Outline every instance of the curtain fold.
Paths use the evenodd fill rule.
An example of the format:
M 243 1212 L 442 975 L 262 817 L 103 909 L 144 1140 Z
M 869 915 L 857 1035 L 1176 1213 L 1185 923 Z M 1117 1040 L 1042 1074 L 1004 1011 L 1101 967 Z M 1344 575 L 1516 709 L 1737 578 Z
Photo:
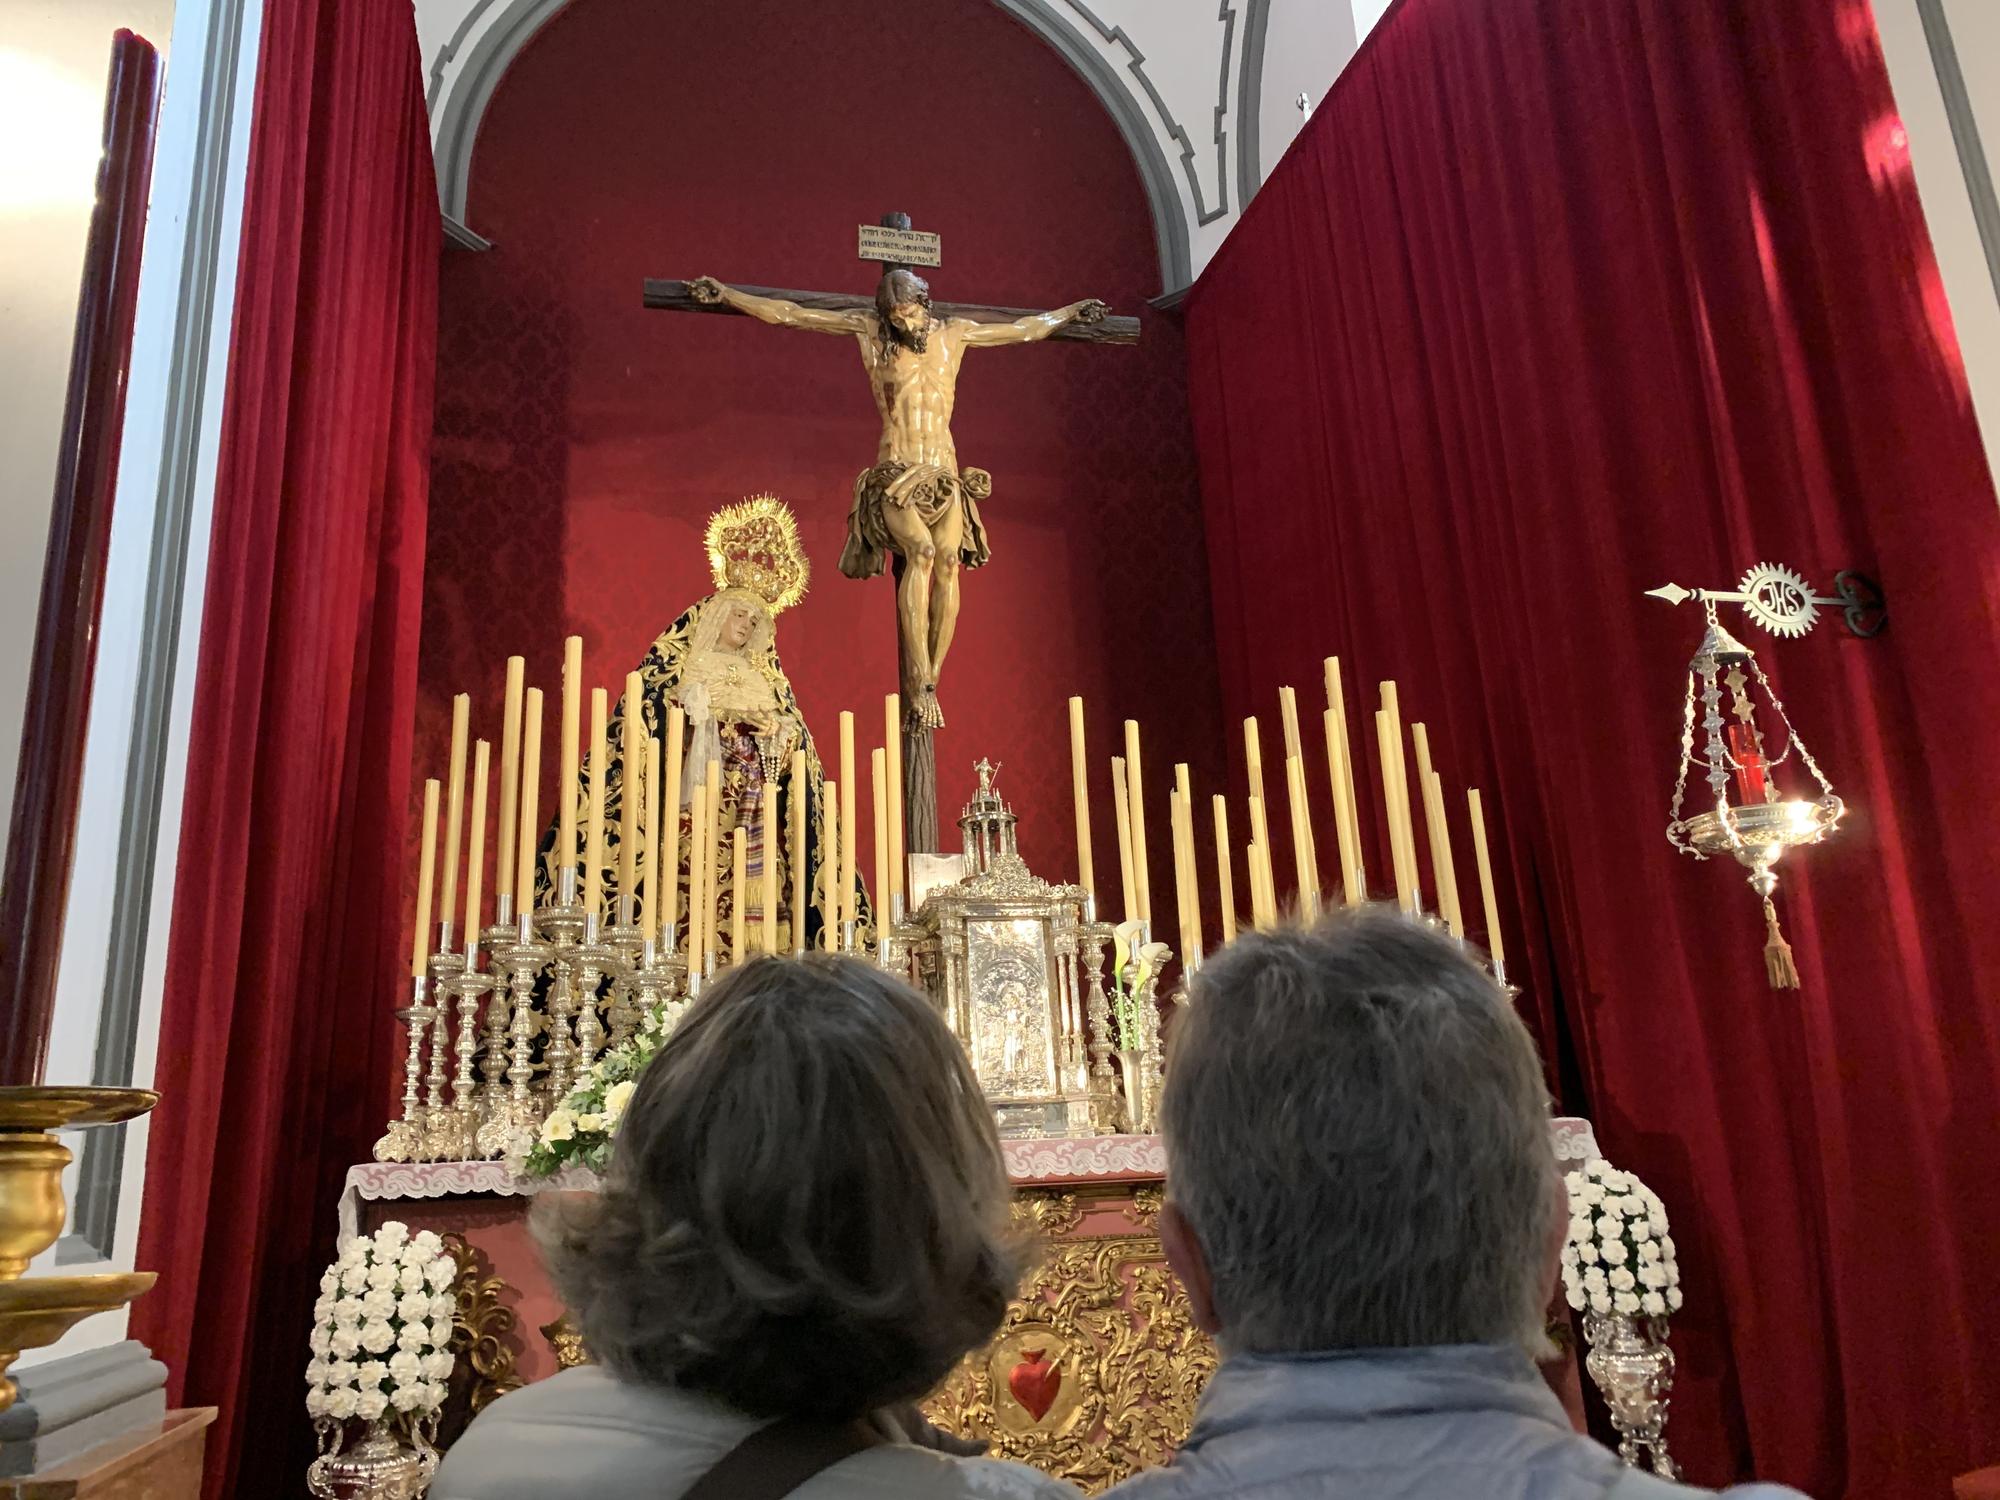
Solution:
M 307 0 L 266 10 L 246 188 L 241 259 L 167 965 L 158 1074 L 163 1097 L 152 1124 L 138 1263 L 161 1273 L 158 1288 L 135 1306 L 133 1329 L 171 1368 L 174 1400 L 222 1409 L 208 1444 L 207 1495 L 295 1494 L 312 1446 L 298 1384 L 318 1273 L 334 1240 L 334 1206 L 346 1166 L 367 1158 L 391 1066 L 394 997 L 381 992 L 399 946 L 401 829 L 409 773 L 432 414 L 440 224 L 413 15 L 406 0 Z
M 1341 654 L 1353 713 L 1396 677 L 1405 720 L 1425 720 L 1447 781 L 1487 788 L 1512 968 L 1550 1064 L 1611 1154 L 1668 1199 L 1688 1283 L 1670 1436 L 1700 1483 L 1756 1472 L 1826 1496 L 1925 1497 L 2000 1448 L 2000 1391 L 1981 1352 L 2000 1313 L 2000 1282 L 1980 1268 L 2000 1241 L 2000 922 L 2000 842 L 1991 837 L 1991 747 L 2000 741 L 2000 520 L 1866 0 L 1402 0 L 1364 46 L 1189 296 L 1190 379 L 1225 682 L 1238 715 Z M 1844 567 L 1881 581 L 1894 624 L 1872 642 L 1827 621 L 1802 641 L 1741 632 L 1852 811 L 1831 843 L 1785 862 L 1779 899 L 1805 988 L 1776 994 L 1763 985 L 1757 905 L 1735 868 L 1676 856 L 1662 837 L 1680 742 L 1682 685 L 1701 622 L 1642 595 L 1663 582 L 1722 588 L 1762 559 L 1799 566 L 1822 588 Z M 1368 830 L 1374 889 L 1387 886 L 1384 830 Z M 1458 871 L 1473 868 L 1462 799 L 1454 803 Z M 1370 784 L 1378 773 L 1372 736 L 1356 735 Z

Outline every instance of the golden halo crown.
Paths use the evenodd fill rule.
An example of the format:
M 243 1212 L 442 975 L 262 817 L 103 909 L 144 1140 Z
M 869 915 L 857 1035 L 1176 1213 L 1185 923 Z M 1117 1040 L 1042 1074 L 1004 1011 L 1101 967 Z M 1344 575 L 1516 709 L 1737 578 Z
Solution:
M 764 599 L 774 616 L 799 601 L 806 591 L 811 568 L 799 541 L 793 512 L 773 494 L 757 494 L 719 510 L 708 524 L 704 541 L 716 587 L 745 589 Z

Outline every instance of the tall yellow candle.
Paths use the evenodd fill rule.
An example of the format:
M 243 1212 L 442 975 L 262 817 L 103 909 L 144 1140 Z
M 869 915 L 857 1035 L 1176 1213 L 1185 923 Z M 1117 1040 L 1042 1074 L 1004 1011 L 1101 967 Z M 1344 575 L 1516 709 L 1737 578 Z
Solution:
M 664 745 L 664 770 L 659 789 L 664 860 L 659 866 L 662 882 L 657 903 L 659 915 L 655 931 L 665 933 L 680 921 L 679 902 L 682 874 L 680 820 L 684 797 L 682 784 L 684 749 L 686 738 L 685 710 L 676 703 L 668 711 Z M 701 826 L 697 822 L 689 822 L 689 849 Z
M 1336 823 L 1336 839 L 1341 866 L 1343 898 L 1350 907 L 1365 900 L 1365 883 L 1362 875 L 1358 847 L 1358 831 L 1355 827 L 1347 767 L 1348 747 L 1343 723 L 1335 709 L 1329 708 L 1323 712 L 1324 736 Z
M 511 899 L 513 884 L 519 781 L 519 757 L 525 661 L 517 655 L 508 657 L 504 695 L 500 769 L 498 824 L 496 836 L 496 895 L 506 893 Z
M 1490 958 L 1496 966 L 1504 966 L 1504 950 L 1487 839 L 1487 831 L 1480 789 L 1474 788 L 1468 794 L 1471 826 L 1486 925 L 1486 945 Z
M 1111 760 L 1115 819 L 1120 858 L 1121 890 L 1124 906 L 1124 921 L 1129 922 L 1138 920 L 1137 889 L 1134 869 L 1130 817 L 1130 802 L 1126 763 L 1122 758 L 1115 757 Z
M 1184 974 L 1198 966 L 1203 955 L 1195 874 L 1190 802 L 1185 793 L 1176 787 L 1170 798 L 1171 821 L 1174 839 L 1176 890 L 1178 899 L 1181 953 Z
M 1295 879 L 1301 916 L 1308 922 L 1317 921 L 1320 909 L 1320 893 L 1314 846 L 1309 827 L 1302 760 L 1294 755 L 1286 758 L 1286 772 L 1295 861 Z
M 695 786 L 689 808 L 687 885 L 688 897 L 686 948 L 686 966 L 689 976 L 705 973 L 704 957 L 709 945 L 703 922 L 710 909 L 707 888 L 713 864 L 712 855 L 705 842 L 707 818 L 707 787 L 703 784 Z
M 1261 751 L 1261 737 L 1258 722 L 1254 717 L 1244 719 L 1243 730 L 1245 747 L 1246 769 L 1251 797 L 1263 802 L 1266 796 Z
M 731 859 L 732 885 L 730 937 L 731 941 L 731 963 L 739 965 L 746 961 L 746 916 L 748 896 L 747 831 L 740 823 L 732 830 L 732 855 Z
M 445 852 L 442 873 L 442 897 L 439 904 L 439 919 L 448 924 L 455 920 L 458 891 L 458 874 L 463 818 L 470 701 L 468 693 L 454 696 L 447 801 Z
M 485 849 L 485 830 L 490 758 L 490 744 L 482 738 L 475 747 L 464 927 L 466 971 L 477 970 L 481 927 Z
M 1401 808 L 1395 793 L 1396 761 L 1400 759 L 1401 749 L 1396 730 L 1386 709 L 1378 709 L 1375 715 L 1393 867 L 1399 908 L 1406 914 L 1413 915 L 1419 910 L 1407 844 L 1411 835 L 1406 812 Z
M 1219 894 L 1221 911 L 1222 942 L 1225 946 L 1234 942 L 1237 935 L 1237 914 L 1234 902 L 1232 855 L 1226 797 L 1216 793 L 1212 798 Z
M 1072 760 L 1073 801 L 1076 832 L 1079 884 L 1093 906 L 1096 894 L 1089 811 L 1087 761 L 1083 698 L 1073 695 L 1068 701 Z
M 839 715 L 839 742 L 840 838 L 836 846 L 839 854 L 839 874 L 836 923 L 837 939 L 844 942 L 848 923 L 856 917 L 855 889 L 857 872 L 856 850 L 858 788 L 856 773 L 854 718 L 852 712 L 844 710 Z
M 417 897 L 413 928 L 411 976 L 419 980 L 426 975 L 430 941 L 440 786 L 439 780 L 432 778 L 425 781 Z
M 576 813 L 582 697 L 582 637 L 570 636 L 565 641 L 560 755 L 559 832 L 555 862 L 555 873 L 575 865 L 578 857 Z
M 809 859 L 807 828 L 810 793 L 805 751 L 793 751 L 791 770 L 789 836 L 787 850 L 792 880 L 791 924 L 793 952 L 804 953 L 809 895 L 808 891 Z
M 1265 805 L 1261 798 L 1253 797 L 1249 801 L 1255 881 L 1253 888 L 1253 911 L 1258 929 L 1267 929 L 1275 925 L 1277 915 L 1276 894 Z
M 522 925 L 521 934 L 524 941 L 531 937 L 535 887 L 535 855 L 538 840 L 542 729 L 544 695 L 540 688 L 530 688 L 525 691 L 515 870 L 516 886 L 516 914 Z
M 1175 765 L 1175 793 L 1180 805 L 1180 823 L 1177 829 L 1176 866 L 1177 895 L 1183 932 L 1184 958 L 1198 964 L 1204 950 L 1201 928 L 1199 874 L 1194 837 L 1194 805 L 1192 796 L 1190 767 L 1184 762 Z M 1181 871 L 1186 871 L 1184 891 Z
M 664 906 L 660 857 L 662 804 L 661 791 L 661 743 L 657 737 L 647 737 L 644 782 L 644 852 L 640 880 L 644 903 L 642 935 L 657 944 L 661 934 L 661 913 Z M 677 878 L 677 874 L 665 876 L 664 885 L 671 886 Z
M 1280 688 L 1281 723 L 1286 757 L 1303 759 L 1303 753 L 1296 691 L 1293 687 L 1285 686 Z
M 1250 927 L 1253 932 L 1261 930 L 1263 925 L 1264 897 L 1259 871 L 1257 847 L 1253 838 L 1244 845 L 1244 855 L 1250 910 Z
M 604 688 L 594 688 L 590 696 L 591 718 L 589 777 L 584 865 L 583 900 L 586 912 L 601 914 L 608 761 L 608 694 Z
M 820 872 L 822 877 L 821 921 L 821 949 L 832 952 L 837 946 L 836 933 L 840 912 L 839 885 L 840 873 L 838 856 L 828 858 L 828 845 L 837 846 L 840 833 L 839 783 L 833 779 L 823 779 L 821 789 L 821 815 L 822 819 Z
M 1418 767 L 1418 787 L 1424 811 L 1427 840 L 1437 894 L 1438 912 L 1454 936 L 1463 936 L 1463 927 L 1457 907 L 1457 894 L 1451 868 L 1451 856 L 1440 779 L 1433 767 L 1426 724 L 1415 722 L 1410 726 Z
M 621 898 L 635 893 L 638 855 L 640 799 L 638 780 L 642 761 L 643 701 L 643 679 L 639 672 L 627 674 L 621 723 L 621 794 L 617 891 Z
M 906 893 L 907 852 L 904 825 L 904 779 L 901 734 L 901 702 L 899 694 L 888 694 L 884 701 L 886 776 L 888 802 L 888 834 L 890 857 L 888 893 L 882 898 L 891 913 L 897 909 Z
M 1392 754 L 1385 766 L 1385 776 L 1393 775 L 1393 786 L 1389 789 L 1395 805 L 1395 817 L 1400 830 L 1403 855 L 1413 904 L 1409 909 L 1414 913 L 1422 910 L 1421 874 L 1414 831 L 1407 765 L 1404 750 L 1404 728 L 1400 713 L 1397 685 L 1393 680 L 1381 683 L 1382 710 L 1388 716 Z
M 1451 844 L 1443 785 L 1440 774 L 1433 771 L 1427 774 L 1426 797 L 1427 817 L 1434 820 L 1438 833 L 1434 846 L 1442 903 L 1448 928 L 1454 937 L 1463 938 L 1465 933 L 1462 909 L 1455 874 L 1455 861 Z
M 760 871 L 761 950 L 768 954 L 778 954 L 778 869 L 780 846 L 777 829 L 778 787 L 773 784 L 766 787 L 761 806 L 762 857 Z
M 1338 657 L 1327 657 L 1323 663 L 1327 704 L 1327 738 L 1330 775 L 1337 761 L 1338 771 L 1332 782 L 1336 789 L 1337 828 L 1341 839 L 1344 895 L 1349 904 L 1359 904 L 1367 899 L 1367 880 L 1361 840 L 1351 745 Z
M 1149 860 L 1144 800 L 1145 783 L 1141 763 L 1139 726 L 1136 720 L 1127 719 L 1124 727 L 1131 841 L 1138 921 L 1151 925 Z
M 703 959 L 706 971 L 713 969 L 719 946 L 720 924 L 721 870 L 724 866 L 720 826 L 721 793 L 719 760 L 712 759 L 707 763 L 705 811 L 700 853 L 704 863 L 706 897 L 701 918 L 704 937 Z M 740 900 L 740 894 L 733 894 L 733 899 Z
M 878 894 L 890 889 L 888 796 L 887 787 L 887 753 L 885 748 L 876 748 L 871 753 L 872 796 L 874 821 L 875 859 L 875 889 Z M 885 912 L 877 912 L 878 925 L 887 917 Z

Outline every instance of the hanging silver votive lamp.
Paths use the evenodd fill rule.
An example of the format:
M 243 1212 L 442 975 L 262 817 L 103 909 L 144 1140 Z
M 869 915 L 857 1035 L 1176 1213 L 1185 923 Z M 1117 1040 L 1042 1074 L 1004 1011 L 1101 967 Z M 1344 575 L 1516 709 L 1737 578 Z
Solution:
M 1773 988 L 1797 988 L 1800 980 L 1790 947 L 1781 931 L 1772 895 L 1779 881 L 1773 867 L 1788 849 L 1820 843 L 1836 828 L 1844 805 L 1798 735 L 1753 653 L 1719 624 L 1713 599 L 1703 599 L 1707 628 L 1690 663 L 1685 702 L 1683 744 L 1667 835 L 1674 847 L 1699 859 L 1728 854 L 1749 870 L 1748 883 L 1761 899 L 1766 923 L 1765 959 Z M 1786 798 L 1775 774 L 1794 754 L 1821 790 L 1817 799 Z M 1713 798 L 1711 808 L 1684 818 L 1682 814 L 1691 767 L 1700 767 Z M 1783 730 L 1783 746 L 1772 755 L 1758 720 L 1759 701 Z M 1697 695 L 1701 703 L 1702 755 L 1695 755 Z

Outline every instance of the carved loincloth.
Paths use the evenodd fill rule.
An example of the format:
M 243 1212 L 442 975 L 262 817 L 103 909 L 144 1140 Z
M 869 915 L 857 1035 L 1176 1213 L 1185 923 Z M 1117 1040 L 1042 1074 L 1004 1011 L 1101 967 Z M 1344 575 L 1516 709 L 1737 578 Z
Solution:
M 888 557 L 899 551 L 885 522 L 885 507 L 910 508 L 932 530 L 956 508 L 963 516 L 960 559 L 965 567 L 977 568 L 988 560 L 991 551 L 977 503 L 991 494 L 991 475 L 985 470 L 969 467 L 957 475 L 940 465 L 886 461 L 863 471 L 856 479 L 847 539 L 840 562 L 842 574 L 859 580 L 883 573 Z

